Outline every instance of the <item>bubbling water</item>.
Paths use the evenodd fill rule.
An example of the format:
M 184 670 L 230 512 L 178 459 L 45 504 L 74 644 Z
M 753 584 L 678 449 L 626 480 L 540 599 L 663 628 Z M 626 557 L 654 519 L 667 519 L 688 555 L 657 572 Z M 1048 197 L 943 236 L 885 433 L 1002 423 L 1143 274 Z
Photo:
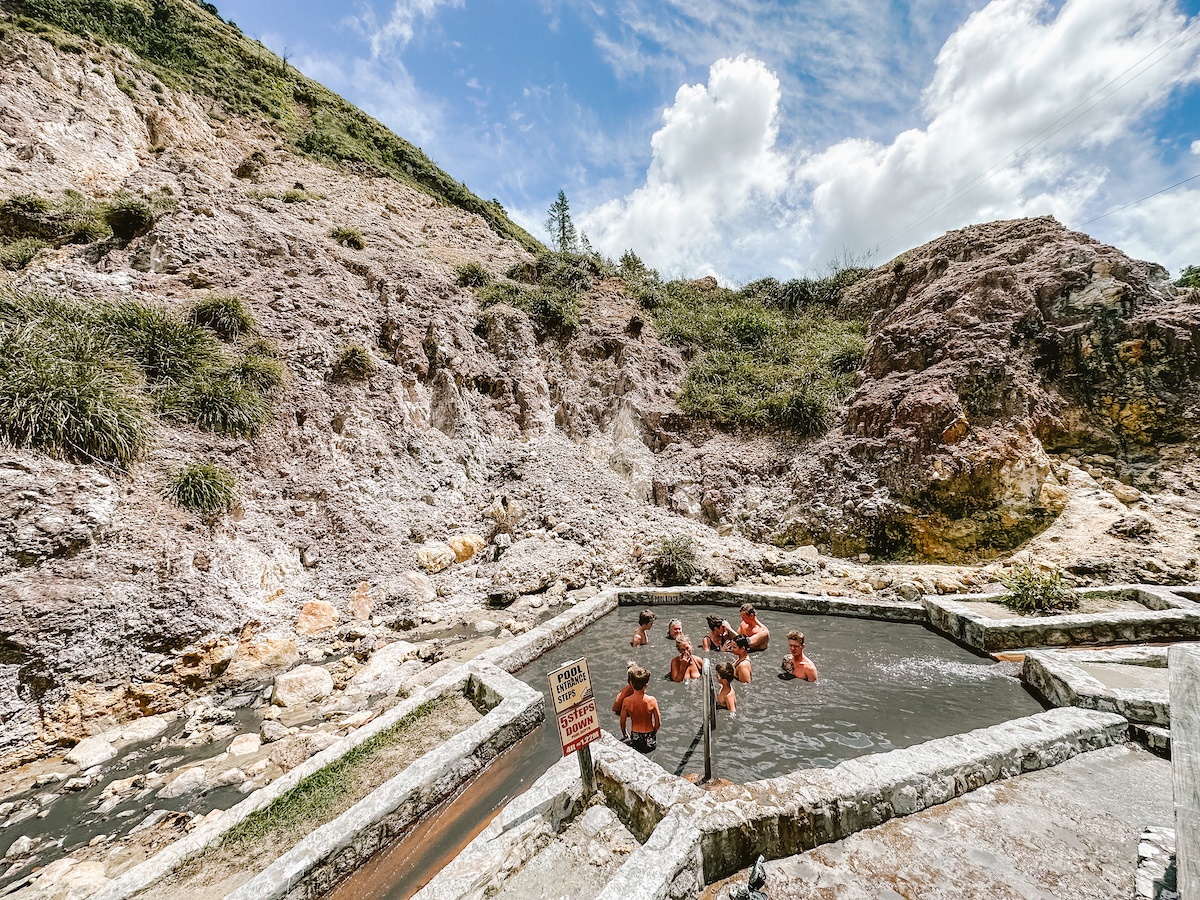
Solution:
M 989 658 L 980 657 L 921 626 L 841 617 L 763 611 L 760 617 L 771 630 L 770 649 L 750 656 L 754 677 L 750 684 L 735 683 L 737 715 L 719 711 L 713 746 L 713 774 L 739 783 L 771 777 L 810 767 L 828 767 L 857 756 L 899 748 L 1040 712 L 1043 708 L 1023 686 Z M 700 772 L 704 765 L 697 739 L 701 723 L 701 688 L 696 681 L 676 685 L 666 677 L 675 646 L 666 636 L 666 621 L 673 617 L 681 618 L 698 656 L 708 657 L 712 666 L 733 656 L 701 649 L 707 615 L 716 614 L 737 625 L 737 608 L 700 605 L 656 607 L 657 618 L 647 646 L 631 648 L 629 642 L 637 623 L 638 607 L 620 607 L 517 674 L 548 697 L 546 674 L 560 662 L 587 656 L 603 727 L 619 735 L 618 717 L 608 709 L 626 680 L 627 664 L 631 659 L 652 672 L 647 692 L 659 700 L 663 722 L 652 759 L 670 772 Z M 806 652 L 821 674 L 817 683 L 776 678 L 787 650 L 786 633 L 794 628 L 806 634 Z M 543 728 L 556 727 L 551 715 Z

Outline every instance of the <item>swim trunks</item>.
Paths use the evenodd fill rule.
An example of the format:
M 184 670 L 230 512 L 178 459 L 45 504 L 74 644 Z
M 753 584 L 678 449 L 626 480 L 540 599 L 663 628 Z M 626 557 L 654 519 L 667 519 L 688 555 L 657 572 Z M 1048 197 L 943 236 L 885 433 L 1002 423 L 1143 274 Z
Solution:
M 628 741 L 628 745 L 639 752 L 646 754 L 655 750 L 657 745 L 657 732 L 640 733 L 633 730 Z

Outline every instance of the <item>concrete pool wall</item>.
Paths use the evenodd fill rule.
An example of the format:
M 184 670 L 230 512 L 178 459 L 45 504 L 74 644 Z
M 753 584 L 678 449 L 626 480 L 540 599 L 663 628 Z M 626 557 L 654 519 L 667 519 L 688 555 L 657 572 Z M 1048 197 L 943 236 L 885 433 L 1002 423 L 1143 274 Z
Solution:
M 261 900 L 312 898 L 322 895 L 336 880 L 366 860 L 373 852 L 455 791 L 466 780 L 487 765 L 489 761 L 535 727 L 545 717 L 543 696 L 508 674 L 484 662 L 462 664 L 307 761 L 110 883 L 93 900 L 126 900 L 164 878 L 217 843 L 247 817 L 281 799 L 307 777 L 332 764 L 354 748 L 401 721 L 424 704 L 452 694 L 462 694 L 489 711 L 480 720 L 421 757 L 334 820 L 321 825 L 228 897 Z

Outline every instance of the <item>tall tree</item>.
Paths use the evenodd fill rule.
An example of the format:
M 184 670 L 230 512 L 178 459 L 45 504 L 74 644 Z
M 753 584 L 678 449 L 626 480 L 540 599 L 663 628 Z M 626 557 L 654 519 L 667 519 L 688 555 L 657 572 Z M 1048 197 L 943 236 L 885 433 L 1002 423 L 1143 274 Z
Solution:
M 571 218 L 568 201 L 564 191 L 560 190 L 555 201 L 548 210 L 548 218 L 545 224 L 551 236 L 551 241 L 559 252 L 571 252 L 577 249 L 578 240 L 576 230 Z

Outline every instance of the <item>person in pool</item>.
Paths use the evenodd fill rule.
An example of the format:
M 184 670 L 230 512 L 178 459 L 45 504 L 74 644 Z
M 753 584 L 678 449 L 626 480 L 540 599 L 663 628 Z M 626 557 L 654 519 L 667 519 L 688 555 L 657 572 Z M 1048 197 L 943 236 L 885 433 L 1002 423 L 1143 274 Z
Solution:
M 627 664 L 627 683 L 619 692 L 612 706 L 612 710 L 614 714 L 620 715 L 624 700 L 632 693 L 632 673 L 639 668 L 638 664 L 631 659 Z
M 716 665 L 716 675 L 719 681 L 720 685 L 716 701 L 718 707 L 728 710 L 733 715 L 736 710 L 736 698 L 732 683 L 736 678 L 733 664 L 726 661 Z
M 648 632 L 653 625 L 656 619 L 656 615 L 652 610 L 646 609 L 639 612 L 638 626 L 631 640 L 631 646 L 635 647 L 647 645 L 649 643 Z
M 726 643 L 722 650 L 732 653 L 735 658 L 733 665 L 735 679 L 743 683 L 750 683 L 752 679 L 752 670 L 748 655 L 750 641 L 746 636 L 738 635 Z
M 749 648 L 751 652 L 766 650 L 769 642 L 769 631 L 765 625 L 758 620 L 755 607 L 749 603 L 741 604 L 740 611 L 741 623 L 738 630 L 738 634 L 748 637 L 750 642 Z
M 668 638 L 672 641 L 677 641 L 679 637 L 683 634 L 683 626 L 681 620 L 677 618 L 674 618 L 668 621 Z
M 700 677 L 701 672 L 701 661 L 693 655 L 693 643 L 684 635 L 680 635 L 675 644 L 680 655 L 672 659 L 670 669 L 670 679 L 675 682 L 683 682 Z
M 650 677 L 650 672 L 641 666 L 630 671 L 629 682 L 632 691 L 623 701 L 620 717 L 622 739 L 627 741 L 630 746 L 644 754 L 656 750 L 656 740 L 661 721 L 659 706 L 655 698 L 644 693 Z
M 735 633 L 727 621 L 716 615 L 708 615 L 705 620 L 710 630 L 702 641 L 702 650 L 720 650 L 726 642 L 734 637 Z
M 779 677 L 785 680 L 800 679 L 810 682 L 815 682 L 819 679 L 816 667 L 805 655 L 805 638 L 803 633 L 797 630 L 789 631 L 787 636 L 789 649 L 789 654 L 783 658 L 782 671 Z

